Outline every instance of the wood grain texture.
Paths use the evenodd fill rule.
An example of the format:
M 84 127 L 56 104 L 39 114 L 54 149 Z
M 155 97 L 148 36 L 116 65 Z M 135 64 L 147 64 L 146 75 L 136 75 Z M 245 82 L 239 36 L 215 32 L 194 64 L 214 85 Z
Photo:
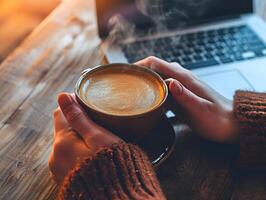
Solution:
M 82 70 L 87 66 L 93 66 L 101 62 L 101 55 L 99 54 L 98 47 L 100 41 L 96 33 L 96 26 L 93 12 L 87 12 L 93 8 L 93 1 L 81 1 L 66 1 L 52 13 L 26 41 L 0 66 L 0 159 L 0 199 L 54 199 L 56 192 L 56 188 L 49 174 L 47 163 L 48 157 L 51 150 L 53 129 L 52 118 L 53 111 L 56 107 L 57 94 L 62 91 L 73 91 L 74 85 Z
M 64 1 L 30 36 L 0 67 L 0 192 L 0 200 L 14 200 L 21 199 L 30 200 L 55 199 L 57 189 L 49 174 L 47 162 L 52 147 L 53 127 L 52 118 L 53 110 L 57 107 L 56 98 L 58 93 L 64 91 L 73 91 L 74 84 L 85 66 L 94 66 L 102 62 L 103 57 L 99 51 L 100 40 L 97 36 L 93 0 L 77 0 L 73 1 Z M 240 173 L 233 169 L 233 159 L 235 155 L 235 148 L 230 146 L 211 143 L 200 139 L 189 131 L 180 132 L 174 155 L 157 171 L 164 191 L 169 199 L 180 199 L 184 200 L 199 199 L 213 200 L 218 199 L 231 199 L 235 200 L 242 199 L 250 199 L 255 196 L 259 199 L 265 199 L 265 193 L 266 177 L 261 175 Z M 251 182 L 255 187 L 248 187 Z

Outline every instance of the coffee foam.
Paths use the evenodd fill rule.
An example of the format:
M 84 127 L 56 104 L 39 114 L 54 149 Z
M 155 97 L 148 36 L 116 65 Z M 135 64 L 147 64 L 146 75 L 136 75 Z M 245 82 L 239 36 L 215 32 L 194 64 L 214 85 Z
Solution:
M 124 116 L 141 114 L 153 109 L 161 103 L 164 97 L 164 90 L 163 86 L 156 77 L 147 72 L 138 71 L 133 69 L 124 69 L 114 68 L 112 69 L 109 68 L 93 72 L 87 76 L 88 77 L 82 81 L 80 93 L 82 99 L 91 107 L 99 111 L 110 114 L 115 115 L 119 115 Z

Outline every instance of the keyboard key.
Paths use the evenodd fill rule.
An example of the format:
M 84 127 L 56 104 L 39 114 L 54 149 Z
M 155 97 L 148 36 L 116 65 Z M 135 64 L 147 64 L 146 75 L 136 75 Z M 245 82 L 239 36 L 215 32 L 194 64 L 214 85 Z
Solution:
M 247 46 L 249 50 L 254 50 L 265 49 L 266 47 L 263 43 L 256 43 L 254 44 L 250 44 Z
M 195 59 L 193 60 L 200 61 L 204 60 L 204 58 L 200 55 L 196 55 L 192 57 Z
M 253 58 L 257 55 L 253 52 L 249 51 L 250 52 L 246 52 L 242 54 L 242 56 L 244 59 L 248 59 Z
M 174 55 L 172 56 L 179 57 L 182 55 L 181 52 L 177 51 L 174 51 L 173 54 Z
M 207 32 L 207 35 L 211 37 L 218 35 L 217 34 L 216 30 L 211 30 Z
M 185 63 L 189 63 L 193 61 L 192 60 L 190 57 L 187 57 L 183 58 L 183 60 Z
M 221 57 L 220 60 L 222 63 L 230 63 L 234 61 L 232 58 L 228 57 Z
M 184 53 L 185 55 L 189 55 L 193 53 L 193 51 L 189 49 L 186 49 L 185 51 L 184 49 Z
M 203 53 L 203 57 L 207 59 L 207 60 L 210 59 L 214 59 L 214 56 L 208 53 L 204 54 Z
M 198 38 L 197 37 L 196 33 L 189 33 L 191 34 L 187 34 L 186 37 L 185 35 L 186 39 L 191 40 Z
M 195 69 L 199 68 L 212 66 L 220 64 L 219 63 L 217 60 L 213 59 L 205 61 L 204 61 L 193 63 L 188 63 L 182 66 L 188 69 Z
M 193 49 L 195 50 L 194 51 L 199 54 L 203 52 L 202 48 L 198 47 L 197 47 Z
M 260 57 L 264 56 L 263 52 L 260 50 L 256 51 L 253 52 L 256 54 L 256 57 Z
M 206 36 L 206 32 L 198 32 L 197 34 L 197 38 L 204 38 Z
M 200 66 L 208 66 L 215 65 L 220 62 L 225 63 L 244 60 L 259 57 L 266 56 L 266 45 L 248 26 L 242 25 L 233 27 L 223 28 L 184 35 L 180 36 L 180 35 L 162 38 L 146 41 L 140 41 L 122 46 L 122 50 L 130 63 L 150 55 L 154 55 L 169 61 L 177 61 L 183 64 L 190 63 L 186 65 L 192 68 L 197 68 Z
M 205 46 L 205 50 L 209 52 L 213 51 L 214 49 L 214 47 L 210 45 L 206 47 Z
M 234 56 L 234 59 L 237 61 L 243 61 L 245 59 L 240 55 L 236 56 Z

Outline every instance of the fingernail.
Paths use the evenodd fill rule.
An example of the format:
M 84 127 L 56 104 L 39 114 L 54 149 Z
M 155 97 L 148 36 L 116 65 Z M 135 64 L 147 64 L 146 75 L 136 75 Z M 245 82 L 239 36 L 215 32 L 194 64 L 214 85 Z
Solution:
M 62 109 L 66 108 L 73 103 L 73 99 L 72 98 L 69 94 L 65 93 L 61 93 L 60 95 L 59 93 L 58 99 L 58 103 L 61 108 Z
M 181 84 L 177 81 L 176 80 L 172 80 L 170 84 L 170 90 L 176 94 L 182 94 L 183 88 Z
M 166 85 L 169 87 L 171 82 L 175 79 L 172 78 L 169 78 L 165 80 Z

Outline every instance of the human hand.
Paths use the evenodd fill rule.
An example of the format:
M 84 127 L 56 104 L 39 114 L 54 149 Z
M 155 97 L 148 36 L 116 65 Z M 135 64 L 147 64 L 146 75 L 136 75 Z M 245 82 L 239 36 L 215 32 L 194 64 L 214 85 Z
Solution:
M 96 154 L 97 151 L 104 147 L 109 147 L 114 144 L 122 141 L 121 139 L 111 133 L 107 130 L 99 126 L 90 119 L 82 109 L 77 102 L 73 94 L 64 93 L 59 95 L 58 102 L 60 107 L 55 110 L 54 115 L 54 140 L 53 149 L 49 161 L 49 167 L 52 174 L 55 180 L 58 184 L 62 183 L 65 177 L 77 164 L 79 162 L 83 160 Z
M 178 117 L 183 119 L 196 132 L 202 137 L 218 142 L 233 142 L 237 140 L 238 136 L 238 126 L 234 116 L 232 102 L 222 96 L 200 80 L 190 71 L 182 67 L 177 63 L 169 63 L 158 58 L 154 57 L 149 57 L 136 63 L 138 65 L 148 67 L 153 70 L 156 71 L 168 79 L 165 81 L 168 83 L 169 89 L 175 103 L 171 103 L 171 107 Z

